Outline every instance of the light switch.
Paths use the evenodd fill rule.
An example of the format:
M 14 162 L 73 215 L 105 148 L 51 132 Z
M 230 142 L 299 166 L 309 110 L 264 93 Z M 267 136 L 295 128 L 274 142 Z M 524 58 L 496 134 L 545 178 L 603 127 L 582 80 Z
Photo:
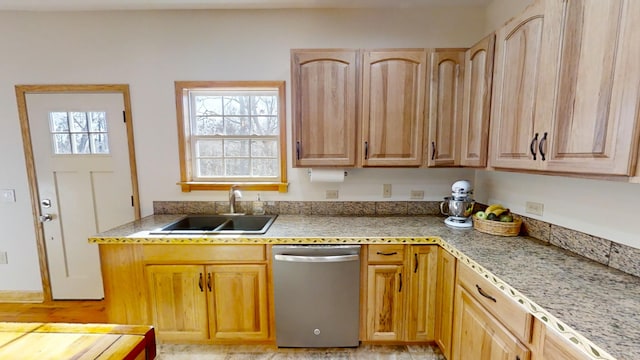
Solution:
M 13 189 L 1 189 L 0 192 L 0 201 L 6 203 L 11 203 L 16 201 L 15 194 L 15 190 Z

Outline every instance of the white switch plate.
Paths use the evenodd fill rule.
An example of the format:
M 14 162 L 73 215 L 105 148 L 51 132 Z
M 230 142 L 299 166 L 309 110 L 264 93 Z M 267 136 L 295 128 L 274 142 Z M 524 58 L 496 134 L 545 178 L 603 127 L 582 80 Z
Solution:
M 392 191 L 391 184 L 383 184 L 383 198 L 390 198 L 392 195 Z
M 410 198 L 413 199 L 423 199 L 424 197 L 424 191 L 418 190 L 411 190 Z
M 339 195 L 339 194 L 338 190 L 326 190 L 325 197 L 327 199 L 338 199 Z
M 7 252 L 5 251 L 0 251 L 0 264 L 8 264 L 8 259 Z
M 531 214 L 542 216 L 543 214 L 544 209 L 544 205 L 542 203 L 532 202 L 527 201 L 526 204 L 525 212 Z
M 11 203 L 16 201 L 15 196 L 15 190 L 13 189 L 1 189 L 0 192 L 0 201 L 6 203 Z

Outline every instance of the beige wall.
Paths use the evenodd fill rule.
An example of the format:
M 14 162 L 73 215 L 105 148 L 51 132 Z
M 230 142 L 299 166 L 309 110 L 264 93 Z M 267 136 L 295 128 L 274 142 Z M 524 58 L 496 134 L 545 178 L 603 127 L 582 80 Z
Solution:
M 0 12 L 0 166 L 0 188 L 16 189 L 17 203 L 0 203 L 0 251 L 8 251 L 9 265 L 0 265 L 0 290 L 41 290 L 33 225 L 14 91 L 15 84 L 92 83 L 130 83 L 138 168 L 143 216 L 152 213 L 152 200 L 225 200 L 226 192 L 204 192 L 182 193 L 176 183 L 179 179 L 175 110 L 173 83 L 177 80 L 285 80 L 290 94 L 289 54 L 290 48 L 312 48 L 467 47 L 481 38 L 484 28 L 484 8 L 441 7 L 422 10 L 315 10 L 115 12 L 91 13 L 48 13 Z M 359 169 L 351 171 L 344 183 L 329 185 L 309 182 L 306 169 L 289 169 L 290 192 L 286 194 L 261 193 L 263 200 L 321 200 L 326 189 L 339 189 L 341 200 L 382 200 L 382 183 L 393 184 L 393 200 L 408 200 L 410 190 L 424 190 L 426 199 L 439 200 L 449 192 L 451 183 L 460 178 L 473 178 L 475 171 L 464 169 L 425 170 L 421 169 Z M 247 199 L 255 198 L 255 194 L 244 194 Z

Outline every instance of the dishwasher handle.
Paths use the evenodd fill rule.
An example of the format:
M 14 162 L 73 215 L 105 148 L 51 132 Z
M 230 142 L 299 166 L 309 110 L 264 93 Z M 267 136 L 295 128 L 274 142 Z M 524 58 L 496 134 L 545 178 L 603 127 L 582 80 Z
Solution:
M 292 255 L 277 254 L 273 256 L 276 261 L 293 262 L 317 263 L 338 262 L 344 262 L 355 261 L 359 260 L 359 255 L 355 254 L 351 255 L 322 256 L 308 256 Z

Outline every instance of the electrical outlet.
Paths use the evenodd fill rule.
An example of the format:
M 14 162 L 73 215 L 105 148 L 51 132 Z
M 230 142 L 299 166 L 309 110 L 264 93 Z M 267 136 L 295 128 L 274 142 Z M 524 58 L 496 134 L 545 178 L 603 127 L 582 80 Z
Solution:
M 0 202 L 11 203 L 16 201 L 15 196 L 15 191 L 12 189 L 1 189 L 0 192 Z
M 423 199 L 424 197 L 424 191 L 418 190 L 411 190 L 410 197 L 412 199 Z
M 392 189 L 391 184 L 383 184 L 383 198 L 390 198 L 392 195 Z
M 542 216 L 543 214 L 544 206 L 542 203 L 532 202 L 527 201 L 526 203 L 526 207 L 525 209 L 526 213 Z
M 339 195 L 339 194 L 338 190 L 326 190 L 325 197 L 327 199 L 338 199 Z
M 8 264 L 8 259 L 7 252 L 5 251 L 0 251 L 0 264 Z

